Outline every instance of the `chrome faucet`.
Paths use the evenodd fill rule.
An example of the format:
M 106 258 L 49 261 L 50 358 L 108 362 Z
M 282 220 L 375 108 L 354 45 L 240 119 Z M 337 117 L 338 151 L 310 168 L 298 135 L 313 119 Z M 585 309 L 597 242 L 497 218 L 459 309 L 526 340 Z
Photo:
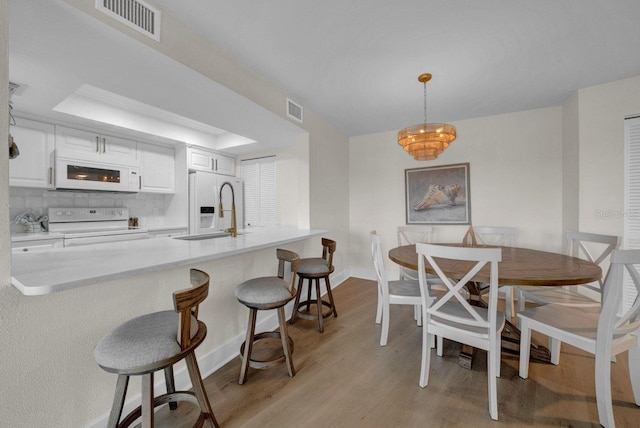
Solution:
M 231 216 L 232 214 L 231 223 L 231 227 L 223 231 L 230 233 L 232 237 L 237 237 L 237 229 L 236 216 L 235 199 L 234 188 L 230 182 L 225 182 L 220 186 L 219 195 L 219 219 L 224 217 L 223 211 L 222 198 L 222 191 L 225 185 L 229 185 L 231 189 L 232 195 L 232 201 Z

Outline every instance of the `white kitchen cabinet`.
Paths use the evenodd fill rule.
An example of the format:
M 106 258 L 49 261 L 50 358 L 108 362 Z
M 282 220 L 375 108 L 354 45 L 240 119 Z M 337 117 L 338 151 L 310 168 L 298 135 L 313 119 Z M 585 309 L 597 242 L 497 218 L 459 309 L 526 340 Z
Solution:
M 174 227 L 172 228 L 158 229 L 154 230 L 150 230 L 149 233 L 150 238 L 171 237 L 182 236 L 187 234 L 187 228 L 181 227 Z
M 106 135 L 98 133 L 60 126 L 56 126 L 55 139 L 55 144 L 58 157 L 59 156 L 72 159 L 87 160 L 95 162 L 110 163 L 126 166 L 138 166 L 137 149 L 137 143 L 134 141 L 118 137 Z
M 20 156 L 9 160 L 10 186 L 44 188 L 53 188 L 53 155 L 55 138 L 54 137 L 54 125 L 25 119 L 17 118 L 17 124 L 10 127 L 10 132 L 19 148 Z
M 196 171 L 214 172 L 218 174 L 222 174 L 231 176 L 235 176 L 235 166 L 236 162 L 235 158 L 206 150 L 192 147 L 188 147 L 187 152 L 188 166 L 189 170 Z
M 187 150 L 188 168 L 191 170 L 211 172 L 213 167 L 211 157 L 212 153 L 206 151 L 188 147 Z
M 217 173 L 231 176 L 235 176 L 235 170 L 236 162 L 235 158 L 221 155 L 219 154 L 213 154 L 212 160 L 213 166 L 213 171 Z
M 159 193 L 175 193 L 175 150 L 171 148 L 143 143 L 138 143 L 138 154 L 140 162 L 140 192 Z

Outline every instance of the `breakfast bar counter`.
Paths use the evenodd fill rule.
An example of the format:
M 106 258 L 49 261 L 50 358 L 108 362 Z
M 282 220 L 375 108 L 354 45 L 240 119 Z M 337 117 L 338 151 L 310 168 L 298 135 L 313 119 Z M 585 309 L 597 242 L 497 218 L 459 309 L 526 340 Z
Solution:
M 159 238 L 96 244 L 83 246 L 63 248 L 54 248 L 47 251 L 12 254 L 12 284 L 25 295 L 43 295 L 90 285 L 106 281 L 173 267 L 191 265 L 201 262 L 208 261 L 282 245 L 307 239 L 326 233 L 326 230 L 308 230 L 282 226 L 280 227 L 258 227 L 239 232 L 236 238 L 228 236 L 204 239 Z

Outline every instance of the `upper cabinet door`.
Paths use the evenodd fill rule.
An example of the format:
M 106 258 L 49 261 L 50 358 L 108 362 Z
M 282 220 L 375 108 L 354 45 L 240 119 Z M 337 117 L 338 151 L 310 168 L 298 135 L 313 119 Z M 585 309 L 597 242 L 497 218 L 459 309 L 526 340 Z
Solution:
M 138 165 L 136 142 L 118 137 L 109 136 L 87 131 L 59 126 L 56 129 L 56 150 L 58 155 L 64 157 L 73 159 L 88 160 L 96 162 L 112 163 L 121 165 L 134 166 Z
M 225 156 L 217 154 L 213 154 L 213 168 L 216 173 L 221 174 L 232 176 L 235 176 L 236 162 L 235 158 Z
M 19 148 L 20 153 L 18 157 L 9 160 L 10 186 L 44 188 L 53 188 L 53 163 L 54 137 L 54 125 L 18 118 L 17 125 L 10 127 L 10 132 Z
M 189 170 L 202 171 L 212 172 L 213 170 L 212 153 L 206 151 L 188 147 L 187 151 L 188 165 Z
M 139 152 L 141 180 L 140 192 L 161 193 L 175 193 L 175 152 L 173 148 L 164 147 L 148 144 L 138 143 L 138 148 Z
M 122 165 L 135 166 L 139 165 L 137 142 L 122 138 L 111 136 L 102 135 L 103 143 L 103 148 L 101 160 Z

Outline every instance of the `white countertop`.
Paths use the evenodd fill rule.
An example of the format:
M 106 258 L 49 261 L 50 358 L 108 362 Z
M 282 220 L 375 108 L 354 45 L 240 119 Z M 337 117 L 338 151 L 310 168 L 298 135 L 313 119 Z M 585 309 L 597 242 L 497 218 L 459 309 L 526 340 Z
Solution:
M 253 228 L 240 234 L 236 238 L 228 237 L 190 241 L 171 238 L 161 238 L 105 243 L 74 247 L 53 249 L 40 252 L 13 254 L 12 259 L 12 284 L 25 295 L 42 295 L 85 286 L 109 280 L 126 277 L 131 275 L 221 258 L 294 242 L 324 234 L 327 230 L 304 230 L 288 227 L 275 227 L 273 228 Z
M 64 235 L 62 233 L 54 232 L 34 232 L 32 233 L 21 232 L 12 234 L 11 239 L 12 242 L 25 242 L 38 240 L 57 239 L 63 239 Z

